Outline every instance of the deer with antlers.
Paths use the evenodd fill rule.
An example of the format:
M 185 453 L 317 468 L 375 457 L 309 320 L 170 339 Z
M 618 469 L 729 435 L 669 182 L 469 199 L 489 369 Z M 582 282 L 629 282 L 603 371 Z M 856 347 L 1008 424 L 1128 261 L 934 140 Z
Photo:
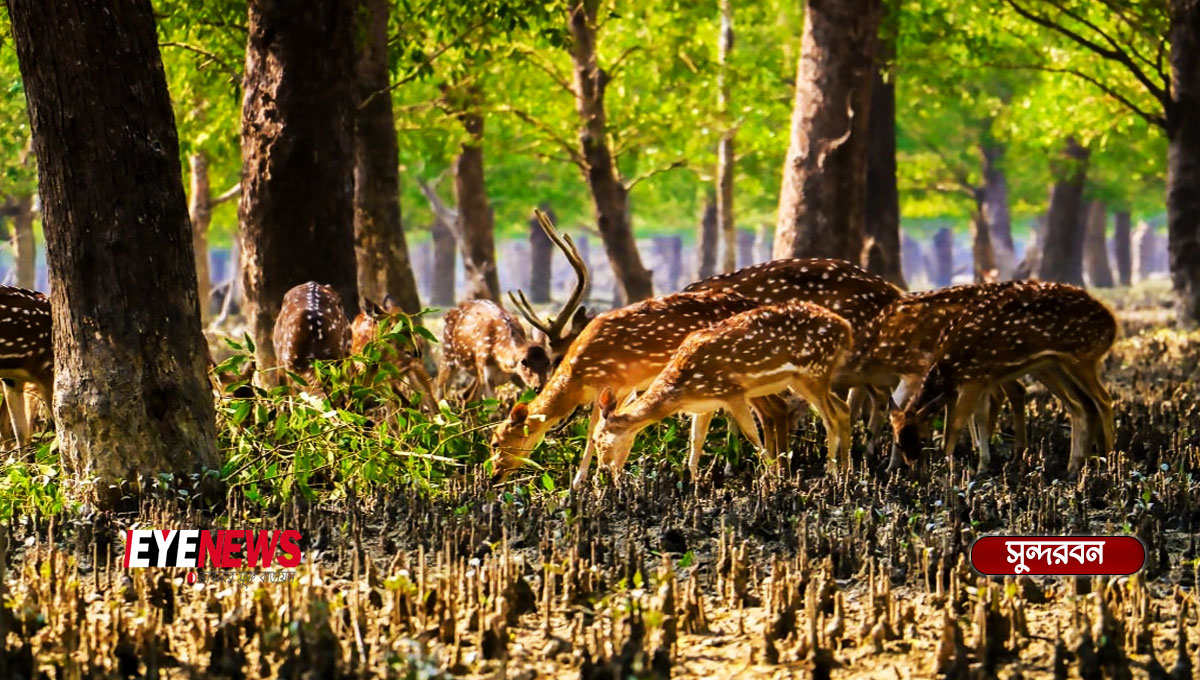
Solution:
M 564 307 L 547 323 L 539 319 L 523 292 L 509 295 L 515 307 L 546 339 L 546 343 L 530 339 L 513 315 L 495 303 L 485 300 L 467 300 L 445 314 L 442 343 L 443 355 L 437 379 L 437 393 L 442 396 L 457 371 L 464 371 L 474 378 L 466 401 L 492 395 L 495 385 L 516 375 L 528 388 L 541 389 L 556 360 L 560 358 L 589 320 L 584 309 L 580 306 L 588 279 L 587 268 L 577 248 L 568 235 L 560 235 L 545 213 L 534 210 L 540 225 L 552 242 L 563 252 L 576 274 L 576 284 Z
M 667 364 L 678 347 L 690 333 L 760 305 L 731 291 L 698 291 L 673 294 L 648 300 L 601 314 L 591 321 L 570 347 L 540 393 L 530 403 L 518 403 L 494 432 L 491 443 L 494 479 L 503 479 L 528 458 L 550 427 L 568 416 L 580 405 L 593 404 L 586 447 L 573 483 L 578 487 L 586 478 L 592 455 L 591 434 L 600 413 L 595 399 L 605 387 L 610 388 L 617 401 L 623 400 L 632 392 L 647 387 Z
M 345 358 L 350 350 L 352 337 L 340 295 L 331 287 L 310 281 L 293 287 L 285 294 L 274 328 L 272 337 L 277 358 L 283 368 L 302 377 L 311 384 L 315 376 L 312 363 L 316 360 L 333 360 Z
M 398 369 L 402 378 L 417 393 L 422 404 L 432 411 L 437 409 L 433 382 L 422 361 L 420 339 L 414 335 L 407 347 L 396 346 L 390 343 L 383 348 L 381 359 L 391 363 Z M 379 339 L 381 326 L 393 321 L 404 313 L 391 296 L 387 294 L 381 304 L 364 298 L 361 302 L 361 310 L 351 324 L 351 354 L 360 355 L 370 342 Z M 374 369 L 360 365 L 358 369 L 371 374 Z
M 852 328 L 844 318 L 809 302 L 793 301 L 778 305 L 755 308 L 691 333 L 647 389 L 630 403 L 617 409 L 617 395 L 607 386 L 599 397 L 601 417 L 591 436 L 596 457 L 614 478 L 621 473 L 637 433 L 647 426 L 679 411 L 694 415 L 687 467 L 694 480 L 708 427 L 715 410 L 726 409 L 758 450 L 764 450 L 756 431 L 749 400 L 791 389 L 816 409 L 826 428 L 830 471 L 849 469 L 850 423 L 848 405 L 831 392 L 834 374 L 848 355 L 852 344 Z
M 968 314 L 959 315 L 939 336 L 931 363 L 923 373 L 918 389 L 892 417 L 897 448 L 908 459 L 917 458 L 934 411 L 944 404 L 949 405 L 942 450 L 949 456 L 953 452 L 958 435 L 970 416 L 978 411 L 982 395 L 997 385 L 1030 373 L 1065 403 L 1073 421 L 1068 471 L 1078 474 L 1093 443 L 1102 453 L 1111 450 L 1114 439 L 1112 399 L 1099 378 L 1099 365 L 1117 337 L 1117 323 L 1111 311 L 1084 290 L 1070 285 L 1039 282 L 1023 282 L 995 288 Z M 991 465 L 987 440 L 976 430 L 976 445 L 980 451 L 979 470 L 984 471 Z

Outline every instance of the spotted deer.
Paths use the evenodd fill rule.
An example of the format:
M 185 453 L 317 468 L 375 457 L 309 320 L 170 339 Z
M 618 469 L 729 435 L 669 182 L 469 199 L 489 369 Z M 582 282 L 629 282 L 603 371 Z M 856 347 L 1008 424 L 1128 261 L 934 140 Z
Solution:
M 809 302 L 793 301 L 778 305 L 759 307 L 690 333 L 648 388 L 629 404 L 618 408 L 615 392 L 607 386 L 599 396 L 601 416 L 592 437 L 597 458 L 616 478 L 623 468 L 637 433 L 647 426 L 679 411 L 694 415 L 687 467 L 695 479 L 705 437 L 714 412 L 725 408 L 757 449 L 764 449 L 756 431 L 749 400 L 791 389 L 816 409 L 826 428 L 830 471 L 847 470 L 850 464 L 850 421 L 847 403 L 831 392 L 834 375 L 852 348 L 852 328 L 844 318 Z
M 624 400 L 631 392 L 646 388 L 667 364 L 678 347 L 690 333 L 760 305 L 731 291 L 695 291 L 658 297 L 601 314 L 590 322 L 568 350 L 540 393 L 530 403 L 518 403 L 494 432 L 491 443 L 494 478 L 500 480 L 524 463 L 549 429 L 582 405 L 593 404 L 586 447 L 574 483 L 578 487 L 586 478 L 592 455 L 591 435 L 600 415 L 596 399 L 605 386 L 610 388 L 618 401 Z
M 385 347 L 381 357 L 383 361 L 389 362 L 399 370 L 403 380 L 417 393 L 422 404 L 429 410 L 436 410 L 435 392 L 433 382 L 422 361 L 418 337 L 413 337 L 413 343 L 407 347 L 398 347 L 390 344 Z M 351 343 L 350 354 L 360 355 L 369 343 L 379 338 L 381 323 L 385 324 L 405 313 L 389 294 L 380 304 L 364 298 L 361 302 L 361 310 L 351 324 Z M 357 368 L 365 373 L 372 373 L 374 368 L 361 365 Z
M 511 314 L 493 302 L 486 300 L 471 300 L 463 302 L 445 314 L 442 341 L 442 358 L 436 382 L 436 394 L 445 399 L 447 386 L 458 371 L 463 369 L 473 377 L 473 383 L 465 399 L 469 402 L 479 398 L 492 396 L 495 384 L 517 377 L 528 387 L 540 390 L 552 365 L 545 345 L 528 339 L 524 330 Z
M 981 396 L 998 384 L 1030 373 L 1064 401 L 1073 421 L 1068 471 L 1078 474 L 1093 443 L 1102 454 L 1111 450 L 1114 439 L 1112 399 L 1099 378 L 1100 363 L 1115 341 L 1118 326 L 1111 311 L 1081 288 L 1056 283 L 1024 282 L 998 289 L 971 313 L 959 316 L 943 332 L 933 353 L 933 361 L 923 373 L 918 389 L 891 417 L 898 449 L 908 458 L 917 458 L 934 411 L 944 404 L 949 406 L 943 445 L 945 455 L 950 455 L 968 418 L 980 408 Z M 976 431 L 980 471 L 991 466 L 987 440 Z
M 343 359 L 350 353 L 351 333 L 340 295 L 331 287 L 310 281 L 293 287 L 285 295 L 273 330 L 273 341 L 277 360 L 283 368 L 302 377 L 311 384 L 314 380 L 313 361 Z
M 23 446 L 30 441 L 29 405 L 27 401 L 27 385 L 31 385 L 49 409 L 53 405 L 54 366 L 51 333 L 51 306 L 45 295 L 35 291 L 9 286 L 0 286 L 0 376 L 3 380 L 4 398 L 13 432 L 19 445 Z
M 807 301 L 824 307 L 844 318 L 854 330 L 855 345 L 860 347 L 864 343 L 863 335 L 882 310 L 905 294 L 902 290 L 880 277 L 844 260 L 820 258 L 774 260 L 708 278 L 689 285 L 684 291 L 713 290 L 732 290 L 763 305 L 779 304 L 795 300 Z M 785 448 L 797 414 L 778 398 L 767 397 L 754 400 L 756 408 L 763 416 L 768 449 L 775 453 Z M 887 397 L 881 386 L 847 379 L 854 378 L 843 371 L 838 380 L 841 390 L 858 387 L 851 399 L 852 405 L 870 396 L 874 405 L 872 428 L 877 429 L 881 424 Z

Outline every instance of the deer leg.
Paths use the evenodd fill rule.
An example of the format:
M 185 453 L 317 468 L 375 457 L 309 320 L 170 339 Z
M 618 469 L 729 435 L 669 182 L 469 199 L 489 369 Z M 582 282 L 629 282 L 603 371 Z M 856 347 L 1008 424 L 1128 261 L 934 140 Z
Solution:
M 572 489 L 580 489 L 587 478 L 593 452 L 593 433 L 600 416 L 600 409 L 599 402 L 597 399 L 593 405 L 589 419 L 588 432 L 587 432 L 585 448 L 580 461 L 580 466 L 578 471 L 572 482 Z
M 945 425 L 943 451 L 947 458 L 953 455 L 960 434 L 975 410 L 983 386 L 977 383 L 970 382 L 959 386 L 957 398 L 953 404 L 949 407 Z M 983 460 L 981 457 L 980 466 L 981 470 L 985 469 Z
M 1065 368 L 1094 407 L 1095 417 L 1093 436 L 1097 436 L 1097 451 L 1102 455 L 1109 453 L 1115 445 L 1115 429 L 1111 395 L 1104 386 L 1099 377 L 1099 363 L 1090 361 L 1066 362 Z
M 969 431 L 974 444 L 979 453 L 979 468 L 980 472 L 988 470 L 991 464 L 990 437 L 994 425 L 996 409 L 993 393 L 989 391 L 984 394 L 977 401 L 974 412 L 969 421 Z
M 27 420 L 24 383 L 16 382 L 11 387 L 4 382 L 4 401 L 8 408 L 18 447 L 24 447 L 29 442 L 29 424 Z
M 767 395 L 750 401 L 752 407 L 757 414 L 763 426 L 764 443 L 767 451 L 772 459 L 777 459 L 786 446 L 786 442 L 790 433 L 788 429 L 788 411 L 787 404 L 776 395 Z
M 727 404 L 729 410 L 740 430 L 744 433 L 756 450 L 761 453 L 765 453 L 765 449 L 758 433 L 754 418 L 749 404 L 744 397 L 736 397 Z
M 689 442 L 690 452 L 687 464 L 687 468 L 693 482 L 698 479 L 698 468 L 706 437 L 715 412 L 711 412 L 693 415 Z
M 1063 403 L 1071 417 L 1071 440 L 1068 467 L 1068 473 L 1075 474 L 1081 469 L 1086 457 L 1086 447 L 1091 437 L 1088 426 L 1090 421 L 1084 401 L 1079 389 L 1058 365 L 1051 365 L 1036 372 L 1035 377 Z
M 1019 379 L 1013 379 L 1001 384 L 1000 388 L 1009 403 L 1012 414 L 1014 433 L 1014 450 L 1019 453 L 1027 448 L 1026 403 L 1026 389 Z
M 850 442 L 850 407 L 845 401 L 831 391 L 828 384 L 817 384 L 809 381 L 797 380 L 790 386 L 816 409 L 826 431 L 828 466 L 831 474 L 837 474 L 839 470 L 848 470 L 850 466 L 849 446 Z

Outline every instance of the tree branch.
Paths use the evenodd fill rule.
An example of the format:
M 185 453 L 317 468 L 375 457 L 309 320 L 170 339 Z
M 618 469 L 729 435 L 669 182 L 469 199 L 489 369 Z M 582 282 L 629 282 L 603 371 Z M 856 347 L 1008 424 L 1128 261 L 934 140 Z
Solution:
M 1167 123 L 1165 115 L 1152 113 L 1138 106 L 1127 97 L 1096 78 L 1076 69 L 1064 67 L 1057 67 L 1033 64 L 987 64 L 993 68 L 1016 70 L 1033 70 L 1072 75 L 1088 82 L 1107 95 L 1112 97 L 1124 106 L 1151 124 L 1165 129 Z
M 159 47 L 174 47 L 195 53 L 205 57 L 212 63 L 218 66 L 218 68 L 229 75 L 231 83 L 240 83 L 242 79 L 242 72 L 223 60 L 216 54 L 206 49 L 185 43 L 172 41 L 159 43 Z M 200 66 L 203 68 L 204 64 Z
M 210 206 L 215 206 L 233 199 L 235 198 L 239 198 L 241 194 L 241 184 L 240 181 L 224 192 L 214 197 L 210 201 Z
M 563 150 L 575 165 L 586 173 L 588 166 L 586 159 L 577 148 L 547 125 L 527 112 L 506 105 L 498 108 L 497 111 L 511 113 L 523 121 L 539 130 L 543 134 L 550 138 L 557 146 Z
M 537 68 L 545 73 L 558 85 L 573 96 L 576 96 L 574 85 L 552 64 L 546 61 L 543 56 L 533 49 L 525 46 L 518 45 L 513 48 L 523 56 L 527 57 Z
M 483 26 L 485 22 L 481 20 L 465 29 L 450 41 L 440 46 L 420 64 L 413 72 L 387 87 L 373 92 L 358 105 L 357 109 L 361 111 L 371 104 L 378 97 L 388 93 L 420 77 L 422 69 L 430 65 L 449 49 L 463 40 L 471 33 Z
M 638 176 L 627 182 L 623 182 L 624 187 L 627 192 L 629 191 L 640 182 L 676 168 L 684 167 L 688 164 L 685 158 L 681 157 L 665 166 L 661 166 L 648 172 Z

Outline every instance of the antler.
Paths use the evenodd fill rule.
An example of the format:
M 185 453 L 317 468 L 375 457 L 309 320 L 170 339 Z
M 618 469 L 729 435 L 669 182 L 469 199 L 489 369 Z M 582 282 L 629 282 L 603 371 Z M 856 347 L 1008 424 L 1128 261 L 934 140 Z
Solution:
M 576 284 L 570 296 L 558 314 L 547 324 L 538 319 L 536 314 L 523 291 L 509 292 L 509 297 L 517 311 L 533 326 L 553 340 L 559 339 L 563 331 L 570 322 L 572 316 L 581 303 L 588 284 L 588 273 L 587 266 L 570 236 L 559 233 L 555 226 L 544 212 L 536 208 L 534 214 L 547 237 L 563 252 L 575 272 L 577 279 Z

